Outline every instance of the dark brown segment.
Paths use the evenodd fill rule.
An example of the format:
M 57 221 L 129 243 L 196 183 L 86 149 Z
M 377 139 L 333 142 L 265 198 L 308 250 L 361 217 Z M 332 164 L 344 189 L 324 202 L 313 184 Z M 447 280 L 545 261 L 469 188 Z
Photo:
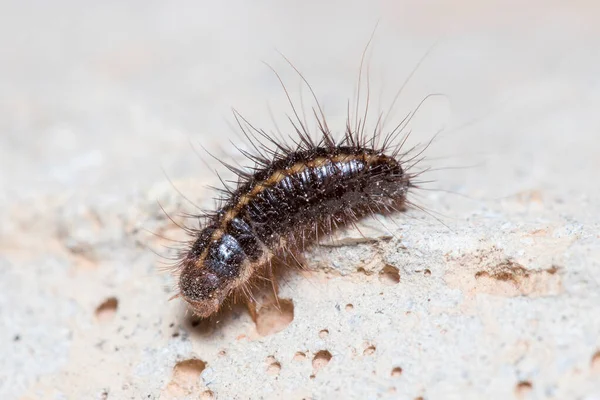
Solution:
M 214 232 L 218 230 L 216 226 L 209 226 L 200 231 L 198 237 L 190 249 L 186 257 L 187 260 L 195 260 L 199 258 L 210 243 Z
M 289 175 L 272 186 L 264 189 L 253 197 L 240 213 L 239 217 L 245 220 L 263 242 L 273 244 L 282 236 L 302 227 L 309 226 L 331 216 L 338 216 L 346 211 L 371 206 L 375 209 L 379 203 L 404 196 L 407 188 L 407 183 L 400 165 L 393 159 L 381 156 L 373 158 L 377 161 L 368 163 L 361 158 L 349 157 L 347 161 L 328 162 L 320 166 L 308 167 L 296 173 Z
M 229 224 L 226 230 L 231 236 L 235 237 L 241 248 L 250 261 L 256 261 L 262 254 L 261 245 L 255 234 L 249 225 L 241 218 L 234 218 Z

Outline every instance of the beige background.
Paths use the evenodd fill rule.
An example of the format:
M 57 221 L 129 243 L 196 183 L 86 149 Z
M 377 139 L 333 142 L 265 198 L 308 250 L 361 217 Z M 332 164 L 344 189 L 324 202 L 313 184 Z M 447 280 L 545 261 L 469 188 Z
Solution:
M 494 398 L 600 399 L 600 194 L 598 182 L 600 139 L 600 8 L 593 2 L 451 2 L 365 1 L 159 2 L 3 1 L 0 10 L 0 399 L 167 399 Z M 283 113 L 290 111 L 277 81 L 263 60 L 280 72 L 298 103 L 300 80 L 276 52 L 281 50 L 308 78 L 334 127 L 342 128 L 348 98 L 353 97 L 361 52 L 379 20 L 369 58 L 373 109 L 383 110 L 425 53 L 430 50 L 394 106 L 396 121 L 431 92 L 445 95 L 427 102 L 413 122 L 411 144 L 427 142 L 441 126 L 446 128 L 426 151 L 433 191 L 421 191 L 413 200 L 427 207 L 436 218 L 418 210 L 361 224 L 368 241 L 352 230 L 305 254 L 309 272 L 289 272 L 280 286 L 281 312 L 266 298 L 256 325 L 241 306 L 208 323 L 193 320 L 179 300 L 168 302 L 174 279 L 157 271 L 173 244 L 147 232 L 182 240 L 185 234 L 164 216 L 157 201 L 175 218 L 194 209 L 176 190 L 197 203 L 211 205 L 213 193 L 204 187 L 218 182 L 213 171 L 198 156 L 202 146 L 223 158 L 236 157 L 228 140 L 238 141 L 229 108 L 235 107 L 259 126 L 274 130 L 272 114 L 280 129 L 287 133 Z M 307 109 L 312 105 L 305 89 L 301 99 Z

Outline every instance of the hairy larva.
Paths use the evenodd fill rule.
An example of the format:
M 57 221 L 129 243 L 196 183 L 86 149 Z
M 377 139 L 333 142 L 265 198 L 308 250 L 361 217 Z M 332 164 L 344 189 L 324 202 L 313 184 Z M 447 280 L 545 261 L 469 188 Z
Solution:
M 290 122 L 297 138 L 290 144 L 283 143 L 251 125 L 238 114 L 234 114 L 244 134 L 253 144 L 255 152 L 243 154 L 254 163 L 249 171 L 222 163 L 239 177 L 236 187 L 222 189 L 223 196 L 216 211 L 205 212 L 199 216 L 204 221 L 199 229 L 188 229 L 193 239 L 181 254 L 177 267 L 179 295 L 190 305 L 193 312 L 200 317 L 208 317 L 217 312 L 228 299 L 241 297 L 251 302 L 253 283 L 260 279 L 274 280 L 273 265 L 276 259 L 296 259 L 296 255 L 322 235 L 327 235 L 341 225 L 353 224 L 361 218 L 376 213 L 389 213 L 403 209 L 407 203 L 407 192 L 417 186 L 415 179 L 417 172 L 411 172 L 420 155 L 403 150 L 405 128 L 410 116 L 387 133 L 382 132 L 384 124 L 381 115 L 372 133 L 366 133 L 367 104 L 362 117 L 352 118 L 349 113 L 344 134 L 336 141 L 312 88 L 290 62 L 308 87 L 317 105 L 314 115 L 319 130 L 317 139 L 313 139 L 305 121 L 299 117 L 292 101 L 289 101 L 296 119 Z

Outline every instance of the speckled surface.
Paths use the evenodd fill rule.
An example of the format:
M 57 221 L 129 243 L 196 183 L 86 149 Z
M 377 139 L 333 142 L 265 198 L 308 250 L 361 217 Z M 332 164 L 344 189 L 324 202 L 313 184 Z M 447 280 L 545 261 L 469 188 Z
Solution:
M 2 2 L 0 8 L 0 399 L 447 399 L 451 398 L 600 399 L 600 189 L 597 183 L 600 143 L 600 31 L 594 18 L 600 11 L 591 1 L 560 6 L 547 3 L 444 2 L 263 2 L 259 4 L 199 2 Z M 180 214 L 194 208 L 178 191 L 197 204 L 210 205 L 213 194 L 205 185 L 218 183 L 212 168 L 198 157 L 202 146 L 223 158 L 235 157 L 227 140 L 237 140 L 229 108 L 234 107 L 266 130 L 289 109 L 276 79 L 261 60 L 273 65 L 295 96 L 300 82 L 274 49 L 282 50 L 310 80 L 333 126 L 342 127 L 347 98 L 352 97 L 361 52 L 378 18 L 379 22 L 369 63 L 376 109 L 384 107 L 427 50 L 431 50 L 394 106 L 399 119 L 429 93 L 444 93 L 443 101 L 429 101 L 414 122 L 413 144 L 429 140 L 441 126 L 447 127 L 426 151 L 433 191 L 421 191 L 414 200 L 431 211 L 412 210 L 386 218 L 364 220 L 359 231 L 345 231 L 305 254 L 307 271 L 286 271 L 280 284 L 280 309 L 266 292 L 256 324 L 241 305 L 211 321 L 198 321 L 189 315 L 179 300 L 168 301 L 175 280 L 159 269 L 173 253 L 167 238 L 180 241 L 186 237 L 161 209 L 183 224 Z M 311 104 L 306 90 L 302 102 Z

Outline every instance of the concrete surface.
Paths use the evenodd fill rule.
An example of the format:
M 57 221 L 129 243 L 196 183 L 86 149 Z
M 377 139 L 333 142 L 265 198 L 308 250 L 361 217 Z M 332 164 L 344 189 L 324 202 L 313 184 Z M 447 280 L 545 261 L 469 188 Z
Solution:
M 600 139 L 600 7 L 594 2 L 462 2 L 359 1 L 167 2 L 4 1 L 0 5 L 0 399 L 302 399 L 455 398 L 600 399 L 600 192 L 598 182 Z M 237 140 L 229 108 L 234 107 L 266 130 L 289 109 L 276 79 L 262 61 L 272 64 L 298 97 L 299 80 L 276 52 L 283 51 L 311 81 L 333 125 L 339 128 L 354 88 L 361 51 L 378 19 L 370 65 L 374 109 L 383 109 L 426 51 L 431 49 L 394 107 L 398 119 L 430 92 L 446 95 L 428 102 L 414 122 L 412 144 L 429 140 L 441 126 L 447 127 L 427 150 L 431 191 L 422 191 L 413 199 L 431 212 L 414 209 L 391 218 L 364 221 L 360 228 L 368 240 L 351 230 L 306 253 L 308 272 L 287 272 L 281 285 L 279 310 L 266 295 L 256 325 L 241 306 L 208 323 L 191 318 L 179 300 L 168 301 L 175 281 L 159 269 L 171 243 L 147 232 L 181 241 L 186 236 L 163 214 L 158 202 L 179 222 L 194 207 L 177 192 L 200 204 L 211 204 L 212 193 L 204 185 L 218 183 L 212 168 L 196 156 L 203 146 L 223 158 L 234 157 L 227 139 Z M 302 102 L 311 105 L 306 90 Z

